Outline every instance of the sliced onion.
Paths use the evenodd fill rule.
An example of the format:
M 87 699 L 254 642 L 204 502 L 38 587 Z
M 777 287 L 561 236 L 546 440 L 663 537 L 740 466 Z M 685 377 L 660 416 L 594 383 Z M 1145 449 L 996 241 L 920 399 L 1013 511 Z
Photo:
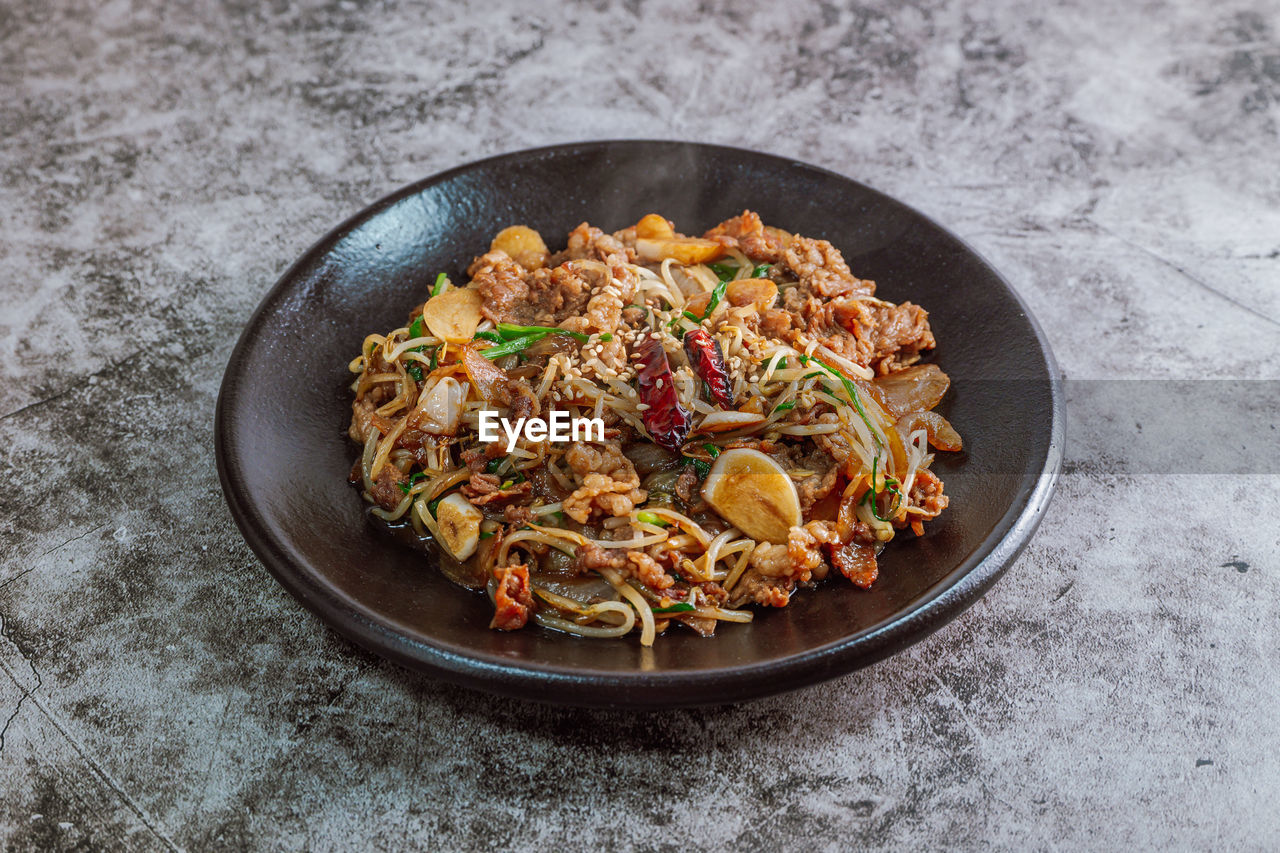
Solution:
M 511 401 L 511 393 L 507 386 L 508 378 L 507 373 L 477 351 L 468 344 L 463 344 L 460 348 L 460 359 L 469 379 L 480 395 L 486 402 L 504 406 L 509 405 Z
M 950 378 L 935 364 L 924 364 L 913 366 L 886 376 L 876 378 L 866 385 L 879 402 L 897 419 L 909 413 L 931 411 L 944 396 L 950 385 Z
M 900 435 L 909 435 L 918 428 L 926 429 L 929 444 L 937 449 L 945 451 L 958 451 L 962 449 L 962 438 L 948 421 L 938 413 L 930 411 L 917 411 L 904 415 L 897 423 L 895 428 Z
M 465 390 L 460 383 L 451 377 L 443 377 L 427 385 L 422 391 L 418 404 L 410 417 L 410 423 L 416 428 L 428 433 L 450 435 L 455 434 L 461 421 Z

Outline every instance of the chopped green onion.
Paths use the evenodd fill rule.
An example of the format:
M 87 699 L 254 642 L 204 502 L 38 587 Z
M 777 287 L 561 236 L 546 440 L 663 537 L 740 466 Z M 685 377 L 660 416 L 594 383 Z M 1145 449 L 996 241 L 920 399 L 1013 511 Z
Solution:
M 840 381 L 848 398 L 869 430 L 878 449 L 883 445 L 875 427 L 861 402 L 860 395 L 855 384 L 841 373 L 816 357 L 800 355 L 800 360 L 803 365 L 813 362 L 823 369 L 829 374 Z
M 422 319 L 421 315 L 417 315 L 411 324 L 408 331 L 408 339 L 415 339 L 423 336 L 422 325 Z
M 870 508 L 874 517 L 883 522 L 888 522 L 896 515 L 902 501 L 902 495 L 896 479 L 887 476 L 885 480 L 886 487 L 884 491 L 890 492 L 895 498 L 888 511 L 888 517 L 881 516 L 878 510 L 878 493 L 875 488 L 876 476 L 879 454 L 873 458 L 871 486 L 858 503 L 866 503 L 870 498 Z
M 676 602 L 667 607 L 654 607 L 650 609 L 654 613 L 666 613 L 689 612 L 695 610 L 694 606 L 687 602 Z
M 713 458 L 717 458 L 721 451 L 721 450 L 717 445 L 710 443 L 704 443 L 702 446 L 705 451 Z
M 778 405 L 774 410 L 775 413 L 778 412 L 788 411 L 795 408 L 795 401 L 789 401 Z
M 556 327 L 538 326 L 525 326 L 503 323 L 499 323 L 497 327 L 498 333 L 506 340 L 516 339 L 525 336 L 537 334 L 539 339 L 547 334 L 560 334 L 570 336 L 582 343 L 588 342 L 590 336 L 585 334 Z
M 716 286 L 711 293 L 707 308 L 701 319 L 705 320 L 712 315 L 725 294 L 727 286 L 727 281 L 721 280 Z
M 438 361 L 439 347 L 432 348 L 429 367 L 433 371 L 438 368 Z
M 477 331 L 473 340 L 478 339 L 500 344 L 507 340 L 497 333 L 490 331 Z
M 424 375 L 420 364 L 416 363 L 411 363 L 406 369 L 408 373 L 414 380 L 419 382 L 423 381 Z
M 606 333 L 599 334 L 598 340 L 602 342 L 608 342 L 612 341 L 613 337 L 612 333 Z
M 708 264 L 710 270 L 722 281 L 728 281 L 735 278 L 740 268 L 738 265 L 732 265 L 721 263 Z
M 507 457 L 499 457 L 490 460 L 486 465 L 485 469 L 486 473 L 492 474 L 496 473 L 503 464 L 507 461 Z
M 440 272 L 437 276 L 431 291 L 431 296 L 434 297 L 440 295 L 443 291 L 445 285 L 448 281 L 448 277 L 446 273 Z
M 500 485 L 500 490 L 504 490 L 508 489 L 516 483 L 513 479 L 507 479 Z
M 664 527 L 670 524 L 659 516 L 649 511 L 641 511 L 637 513 L 637 521 Z
M 767 264 L 763 264 L 755 267 L 752 274 L 751 278 L 762 278 L 767 277 L 772 266 Z
M 501 344 L 484 349 L 480 354 L 487 358 L 493 359 L 517 353 L 527 348 L 533 343 L 541 339 L 542 335 L 529 335 L 508 340 Z
M 494 536 L 494 531 L 481 531 L 478 536 L 479 540 L 483 540 Z

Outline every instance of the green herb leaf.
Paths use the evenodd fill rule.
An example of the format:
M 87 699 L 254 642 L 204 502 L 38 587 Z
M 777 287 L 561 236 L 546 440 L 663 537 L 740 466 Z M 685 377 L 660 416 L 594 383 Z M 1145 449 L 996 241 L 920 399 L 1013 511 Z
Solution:
M 508 489 L 515 484 L 515 481 L 511 479 L 507 479 L 500 485 L 500 490 L 504 490 Z
M 764 264 L 755 267 L 752 274 L 751 278 L 762 278 L 767 277 L 772 265 Z
M 608 342 L 612 341 L 613 337 L 612 333 L 606 333 L 599 334 L 598 340 L 601 342 Z
M 507 457 L 499 457 L 490 460 L 486 465 L 485 472 L 491 474 L 495 474 L 503 464 L 507 461 Z
M 434 347 L 431 351 L 431 355 L 429 367 L 433 371 L 438 368 L 438 361 L 439 347 Z
M 424 376 L 421 365 L 415 362 L 408 365 L 406 369 L 408 374 L 416 381 L 420 382 L 423 381 Z
M 440 295 L 443 291 L 445 285 L 448 280 L 447 274 L 441 271 L 437 276 L 435 281 L 431 290 L 431 296 L 434 297 Z

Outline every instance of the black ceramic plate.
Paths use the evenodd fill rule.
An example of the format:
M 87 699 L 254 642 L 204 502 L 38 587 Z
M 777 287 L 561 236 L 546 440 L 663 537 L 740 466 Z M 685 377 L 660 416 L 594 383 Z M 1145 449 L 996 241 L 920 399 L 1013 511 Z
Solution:
M 913 209 L 848 178 L 788 159 L 725 147 L 655 141 L 615 141 L 564 145 L 503 155 L 448 171 L 400 190 L 338 226 L 286 272 L 253 315 L 230 359 L 215 418 L 218 470 L 231 511 L 253 550 L 286 588 L 339 632 L 371 650 L 440 678 L 497 693 L 568 704 L 649 707 L 728 702 L 789 690 L 867 665 L 931 633 L 981 596 L 1027 543 L 1053 490 L 1060 461 L 1062 420 L 1052 356 L 1024 305 L 998 273 L 955 237 Z M 648 212 L 660 212 L 688 234 L 699 232 L 748 207 L 768 223 L 836 244 L 857 276 L 877 280 L 880 296 L 926 306 L 939 344 L 935 359 L 954 381 L 941 409 L 965 438 L 964 454 L 939 454 L 935 469 L 945 482 L 952 506 L 919 539 L 901 535 L 881 556 L 881 578 L 869 592 L 835 581 L 797 595 L 786 609 L 761 611 L 751 625 L 724 625 L 712 640 L 675 629 L 644 650 L 634 637 L 619 641 L 586 640 L 535 628 L 507 634 L 488 629 L 492 609 L 484 596 L 454 586 L 425 559 L 376 529 L 346 477 L 358 450 L 345 437 L 350 401 L 348 365 L 367 333 L 396 327 L 442 269 L 458 278 L 499 228 L 528 223 L 554 243 L 584 219 L 609 231 L 624 227 Z

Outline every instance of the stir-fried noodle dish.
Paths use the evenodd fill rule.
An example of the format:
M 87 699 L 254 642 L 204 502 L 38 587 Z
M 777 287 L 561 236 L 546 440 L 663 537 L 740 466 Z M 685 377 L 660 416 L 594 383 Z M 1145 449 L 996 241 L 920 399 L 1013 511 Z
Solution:
M 833 244 L 769 227 L 748 210 L 695 238 L 655 213 L 612 235 L 584 223 L 569 233 L 567 248 L 553 254 L 537 231 L 519 225 L 502 230 L 468 268 L 466 283 L 440 274 L 401 328 L 368 336 L 349 369 L 356 375 L 350 436 L 362 449 L 350 476 L 378 518 L 436 547 L 442 569 L 454 581 L 487 593 L 495 609 L 491 627 L 510 631 L 533 624 L 582 636 L 618 638 L 636 631 L 643 646 L 678 622 L 708 637 L 720 622 L 750 622 L 756 606 L 785 607 L 797 591 L 832 575 L 865 589 L 878 578 L 877 554 L 901 531 L 917 534 L 948 505 L 942 482 L 930 469 L 934 450 L 959 451 L 961 438 L 935 408 L 948 389 L 948 376 L 920 355 L 936 346 L 926 312 L 918 305 L 879 300 L 873 282 L 855 277 Z

